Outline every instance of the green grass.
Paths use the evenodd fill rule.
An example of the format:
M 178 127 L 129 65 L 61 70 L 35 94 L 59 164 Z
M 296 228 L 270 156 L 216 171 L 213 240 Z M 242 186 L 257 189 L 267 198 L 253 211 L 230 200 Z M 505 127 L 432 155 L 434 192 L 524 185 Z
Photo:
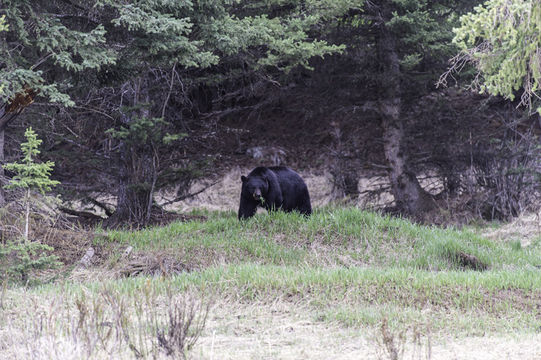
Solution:
M 307 219 L 297 214 L 276 213 L 272 214 L 259 214 L 248 221 L 239 222 L 233 213 L 211 213 L 209 220 L 205 222 L 194 221 L 185 223 L 176 223 L 163 227 L 134 232 L 117 231 L 108 233 L 108 242 L 129 245 L 140 251 L 182 249 L 181 259 L 200 267 L 219 265 L 216 261 L 209 262 L 206 254 L 213 254 L 213 259 L 221 258 L 221 264 L 236 264 L 249 261 L 263 264 L 296 266 L 307 264 L 313 266 L 337 265 L 344 266 L 368 266 L 411 268 L 435 271 L 460 270 L 464 267 L 457 262 L 454 253 L 463 252 L 474 256 L 494 270 L 512 267 L 521 268 L 541 265 L 539 241 L 524 249 L 514 243 L 493 243 L 472 230 L 460 230 L 416 225 L 406 220 L 382 216 L 356 209 L 325 208 L 316 211 L 314 215 Z
M 313 310 L 313 318 L 322 321 L 339 322 L 346 326 L 371 326 L 385 319 L 389 319 L 392 326 L 405 326 L 414 321 L 429 321 L 434 329 L 466 334 L 479 333 L 483 331 L 498 332 L 510 330 L 534 332 L 538 329 L 541 303 L 541 278 L 537 270 L 492 270 L 483 272 L 467 271 L 447 271 L 433 272 L 417 269 L 391 268 L 322 268 L 267 265 L 246 263 L 244 264 L 215 267 L 167 278 L 154 278 L 140 277 L 116 280 L 88 282 L 84 284 L 47 285 L 33 289 L 34 293 L 47 298 L 53 298 L 61 294 L 75 299 L 82 297 L 99 299 L 103 292 L 112 289 L 128 299 L 134 299 L 149 291 L 156 296 L 164 296 L 172 291 L 180 293 L 194 290 L 199 293 L 214 294 L 220 298 L 226 298 L 237 303 L 272 303 L 278 300 L 305 304 Z
M 373 324 L 385 317 L 404 323 L 420 316 L 424 308 L 432 309 L 435 326 L 455 328 L 459 331 L 518 328 L 531 331 L 539 326 L 537 307 L 541 305 L 541 276 L 537 267 L 541 262 L 541 248 L 538 241 L 527 247 L 517 246 L 515 242 L 494 242 L 482 237 L 476 229 L 459 229 L 417 225 L 409 221 L 354 209 L 338 208 L 318 209 L 308 220 L 297 214 L 259 214 L 249 221 L 238 222 L 233 213 L 211 213 L 207 222 L 180 223 L 136 233 L 118 232 L 110 233 L 110 241 L 129 244 L 142 251 L 181 247 L 187 250 L 184 255 L 187 262 L 205 258 L 204 254 L 211 253 L 221 261 L 195 261 L 201 270 L 172 279 L 175 287 L 208 287 L 242 301 L 252 302 L 278 298 L 304 300 L 327 320 L 350 325 Z M 488 270 L 480 272 L 467 269 L 455 257 L 460 252 L 472 255 L 488 266 Z M 487 320 L 477 323 L 471 318 L 472 313 Z M 450 311 L 464 316 L 444 317 Z M 373 313 L 373 306 L 381 310 Z
M 96 241 L 104 248 L 121 248 L 132 246 L 135 259 L 140 255 L 172 258 L 188 265 L 190 272 L 162 277 L 100 278 L 99 274 L 90 276 L 83 282 L 68 281 L 34 287 L 26 290 L 14 288 L 7 294 L 13 301 L 4 301 L 5 314 L 24 313 L 27 304 L 16 299 L 30 295 L 42 299 L 55 299 L 61 296 L 68 304 L 82 298 L 99 305 L 106 294 L 113 292 L 136 304 L 141 298 L 166 297 L 173 293 L 211 294 L 223 304 L 237 305 L 286 303 L 301 307 L 312 321 L 337 324 L 347 328 L 373 328 L 385 320 L 391 328 L 405 328 L 414 323 L 428 324 L 435 332 L 462 336 L 491 333 L 536 333 L 541 323 L 541 241 L 537 240 L 526 246 L 515 239 L 492 241 L 482 236 L 479 229 L 459 229 L 417 225 L 403 219 L 393 218 L 352 208 L 327 208 L 319 209 L 309 218 L 286 213 L 260 214 L 247 221 L 239 222 L 233 212 L 206 212 L 207 222 L 194 221 L 137 231 L 114 231 L 103 233 Z M 474 271 L 459 261 L 458 254 L 469 254 L 488 266 L 485 271 Z M 111 268 L 121 268 L 128 265 L 116 250 L 105 265 Z M 9 319 L 0 316 L 0 325 Z

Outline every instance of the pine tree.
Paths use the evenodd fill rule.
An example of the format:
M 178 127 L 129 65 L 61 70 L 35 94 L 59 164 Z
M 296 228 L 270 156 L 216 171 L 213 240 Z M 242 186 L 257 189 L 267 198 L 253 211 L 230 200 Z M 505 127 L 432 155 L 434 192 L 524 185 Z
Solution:
M 361 86 L 372 87 L 373 100 L 377 105 L 376 111 L 381 119 L 381 124 L 383 135 L 383 148 L 392 192 L 399 212 L 413 215 L 422 214 L 433 206 L 433 197 L 421 187 L 404 147 L 406 115 L 403 110 L 407 103 L 413 103 L 428 92 L 433 90 L 438 75 L 445 67 L 445 61 L 456 49 L 451 40 L 453 36 L 452 29 L 460 12 L 476 4 L 466 0 L 399 0 L 361 1 L 339 0 L 333 2 L 313 0 L 307 2 L 307 6 L 317 8 L 323 19 L 328 19 L 330 26 L 318 28 L 335 36 L 346 45 L 352 57 L 357 56 L 352 62 L 358 64 L 358 68 L 351 71 L 356 75 L 362 74 L 365 80 Z
M 114 15 L 111 23 L 115 25 L 108 35 L 108 44 L 113 48 L 118 48 L 116 65 L 110 68 L 110 81 L 107 85 L 123 89 L 122 96 L 115 99 L 118 103 L 107 99 L 111 107 L 106 111 L 119 120 L 110 133 L 118 143 L 116 170 L 118 182 L 116 210 L 109 224 L 131 224 L 144 225 L 148 223 L 154 199 L 153 194 L 160 187 L 169 185 L 181 171 L 173 164 L 173 169 L 160 169 L 161 160 L 158 154 L 174 152 L 180 141 L 165 141 L 164 135 L 171 134 L 182 140 L 186 134 L 175 130 L 174 117 L 167 110 L 171 93 L 185 94 L 189 86 L 199 86 L 224 68 L 230 69 L 229 73 L 221 73 L 212 80 L 216 83 L 230 81 L 234 72 L 258 72 L 262 77 L 266 73 L 285 73 L 297 66 L 309 67 L 309 58 L 340 52 L 343 48 L 311 37 L 308 31 L 318 23 L 318 16 L 304 13 L 301 0 L 282 9 L 283 1 L 250 2 L 204 1 L 196 3 L 189 1 L 165 2 L 150 0 L 121 2 L 109 0 L 99 1 L 100 10 Z M 156 72 L 167 74 L 171 86 L 164 87 L 162 78 L 156 81 Z M 172 151 L 164 151 L 168 146 Z
M 105 30 L 103 25 L 92 21 L 90 7 L 86 8 L 67 1 L 23 0 L 3 0 L 2 7 L 8 28 L 1 40 L 0 53 L 0 82 L 5 85 L 4 93 L 0 97 L 0 102 L 8 106 L 7 112 L 15 112 L 22 109 L 9 109 L 16 97 L 32 90 L 33 96 L 38 95 L 50 102 L 70 106 L 74 104 L 67 92 L 73 85 L 72 78 L 74 74 L 89 70 L 96 70 L 107 64 L 113 64 L 115 60 L 114 52 L 105 47 Z M 4 129 L 8 121 L 2 112 L 0 115 L 0 130 Z
M 476 7 L 474 11 L 460 18 L 461 25 L 454 30 L 456 35 L 454 41 L 462 51 L 454 60 L 454 70 L 462 68 L 465 62 L 470 62 L 476 67 L 481 76 L 476 84 L 480 91 L 495 95 L 501 95 L 511 100 L 520 92 L 521 104 L 541 113 L 541 106 L 534 103 L 539 103 L 541 80 L 541 2 L 533 0 L 489 0 L 484 5 Z
M 14 122 L 27 106 L 33 103 L 36 97 L 41 97 L 45 103 L 72 107 L 75 103 L 70 94 L 75 86 L 78 75 L 98 70 L 105 64 L 112 64 L 116 61 L 114 51 L 105 47 L 105 30 L 102 24 L 96 23 L 93 18 L 92 2 L 82 4 L 78 2 L 55 0 L 2 0 L 3 32 L 0 33 L 0 97 L 0 168 L 4 161 L 5 131 L 10 124 Z M 0 207 L 5 201 L 2 187 L 3 174 L 0 170 Z
M 233 80 L 233 74 L 257 73 L 260 78 L 288 72 L 298 66 L 310 67 L 310 58 L 340 52 L 343 48 L 312 37 L 310 31 L 320 25 L 320 15 L 307 13 L 305 1 L 187 1 L 130 0 L 126 1 L 94 0 L 85 2 L 32 0 L 6 0 L 3 5 L 10 28 L 0 48 L 0 81 L 7 85 L 1 98 L 8 106 L 0 106 L 11 111 L 0 115 L 0 139 L 7 123 L 38 95 L 47 102 L 70 106 L 79 98 L 96 99 L 95 117 L 105 116 L 104 122 L 109 121 L 110 134 L 121 133 L 125 135 L 105 139 L 115 143 L 115 152 L 107 156 L 114 164 L 105 170 L 116 180 L 118 202 L 112 223 L 126 223 L 147 224 L 155 190 L 175 180 L 170 175 L 181 171 L 164 169 L 160 154 L 173 152 L 162 150 L 168 146 L 173 150 L 180 145 L 173 138 L 181 139 L 185 137 L 182 124 L 168 112 L 169 103 L 175 94 L 185 97 L 189 90 L 211 80 L 216 84 Z M 162 138 L 139 136 L 134 130 L 146 128 L 149 123 Z M 17 96 L 25 101 L 16 102 Z M 175 109 L 181 113 L 186 109 Z M 170 84 L 164 84 L 166 78 Z
M 27 141 L 21 144 L 21 148 L 24 155 L 22 162 L 18 163 L 8 163 L 3 166 L 5 170 L 11 171 L 16 174 L 11 180 L 9 184 L 4 187 L 7 189 L 23 189 L 25 192 L 25 229 L 24 236 L 25 242 L 28 242 L 30 206 L 31 200 L 31 192 L 36 190 L 43 194 L 47 191 L 50 191 L 52 187 L 58 185 L 58 181 L 50 179 L 51 173 L 54 166 L 54 162 L 48 161 L 44 163 L 37 163 L 36 159 L 40 152 L 38 148 L 43 141 L 37 138 L 37 135 L 31 127 L 26 130 L 25 135 Z
M 0 272 L 2 277 L 5 276 L 10 277 L 14 275 L 20 275 L 24 283 L 28 280 L 28 272 L 32 269 L 40 269 L 57 267 L 60 263 L 57 256 L 48 254 L 55 249 L 38 241 L 33 241 L 29 242 L 29 221 L 31 197 L 31 192 L 36 190 L 43 194 L 54 186 L 60 182 L 49 179 L 54 163 L 49 161 L 42 163 L 37 163 L 36 159 L 40 152 L 38 148 L 42 141 L 38 139 L 36 133 L 29 127 L 25 133 L 27 141 L 21 144 L 22 151 L 24 155 L 22 162 L 5 164 L 4 168 L 16 174 L 8 185 L 4 186 L 8 189 L 21 189 L 25 190 L 25 223 L 24 242 L 10 241 L 0 247 Z

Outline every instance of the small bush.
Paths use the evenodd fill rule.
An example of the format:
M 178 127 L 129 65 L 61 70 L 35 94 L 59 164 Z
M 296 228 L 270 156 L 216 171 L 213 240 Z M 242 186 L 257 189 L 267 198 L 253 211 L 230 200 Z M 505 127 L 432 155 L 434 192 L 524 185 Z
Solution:
M 25 242 L 9 241 L 0 248 L 0 279 L 5 280 L 19 280 L 25 283 L 29 280 L 29 272 L 32 270 L 58 267 L 61 263 L 58 261 L 58 257 L 49 253 L 54 250 L 52 247 L 38 242 Z
M 186 352 L 190 350 L 196 343 L 204 328 L 210 308 L 210 303 L 202 303 L 191 297 L 182 297 L 171 300 L 168 309 L 168 316 L 165 324 L 157 325 L 157 335 L 158 343 L 168 356 L 186 358 Z
M 101 300 L 92 300 L 82 297 L 76 300 L 77 315 L 68 322 L 73 326 L 66 328 L 70 337 L 76 344 L 80 344 L 80 350 L 85 353 L 87 358 L 101 358 L 103 354 L 115 355 L 130 354 L 138 359 L 155 358 L 161 358 L 160 353 L 168 357 L 185 359 L 189 350 L 195 345 L 204 328 L 212 302 L 198 299 L 195 295 L 183 294 L 174 296 L 170 294 L 164 299 L 152 290 L 151 286 L 144 286 L 143 296 L 131 298 L 112 288 L 104 290 L 100 295 Z
M 411 359 L 430 360 L 432 356 L 432 351 L 430 331 L 429 327 L 422 327 L 417 324 L 407 327 L 401 331 L 395 332 L 389 327 L 387 319 L 383 319 L 380 325 L 379 330 L 375 337 L 379 359 L 397 360 L 406 358 L 405 354 L 407 345 L 411 345 Z

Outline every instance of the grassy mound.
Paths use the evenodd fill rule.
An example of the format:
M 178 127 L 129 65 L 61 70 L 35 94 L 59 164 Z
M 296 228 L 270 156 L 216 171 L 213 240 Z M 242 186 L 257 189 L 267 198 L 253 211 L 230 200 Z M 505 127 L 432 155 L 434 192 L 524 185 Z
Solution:
M 229 264 L 252 263 L 274 265 L 324 267 L 376 267 L 380 268 L 397 267 L 431 271 L 504 269 L 513 268 L 532 268 L 541 264 L 539 256 L 541 237 L 525 248 L 518 248 L 502 241 L 496 242 L 488 240 L 472 230 L 446 229 L 416 225 L 406 220 L 383 216 L 353 208 L 326 208 L 317 210 L 314 215 L 307 219 L 297 214 L 275 213 L 270 215 L 260 214 L 247 221 L 239 222 L 232 212 L 210 213 L 206 222 L 193 221 L 184 223 L 174 223 L 164 227 L 149 229 L 137 232 L 111 232 L 101 241 L 133 247 L 136 251 L 145 252 L 164 251 L 187 264 L 189 268 L 198 269 Z

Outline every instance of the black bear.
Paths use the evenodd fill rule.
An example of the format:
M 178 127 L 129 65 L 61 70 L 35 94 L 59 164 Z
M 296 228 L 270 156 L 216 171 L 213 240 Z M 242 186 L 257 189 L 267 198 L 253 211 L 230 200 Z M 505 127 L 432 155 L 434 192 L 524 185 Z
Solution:
M 310 215 L 312 211 L 308 189 L 302 178 L 294 171 L 286 167 L 277 166 L 275 167 L 258 167 L 254 169 L 247 176 L 241 176 L 242 186 L 240 204 L 238 214 L 238 219 L 244 219 L 252 217 L 256 212 L 257 207 L 261 206 L 265 208 L 269 211 L 280 209 L 284 211 L 289 212 L 296 210 L 305 215 Z

